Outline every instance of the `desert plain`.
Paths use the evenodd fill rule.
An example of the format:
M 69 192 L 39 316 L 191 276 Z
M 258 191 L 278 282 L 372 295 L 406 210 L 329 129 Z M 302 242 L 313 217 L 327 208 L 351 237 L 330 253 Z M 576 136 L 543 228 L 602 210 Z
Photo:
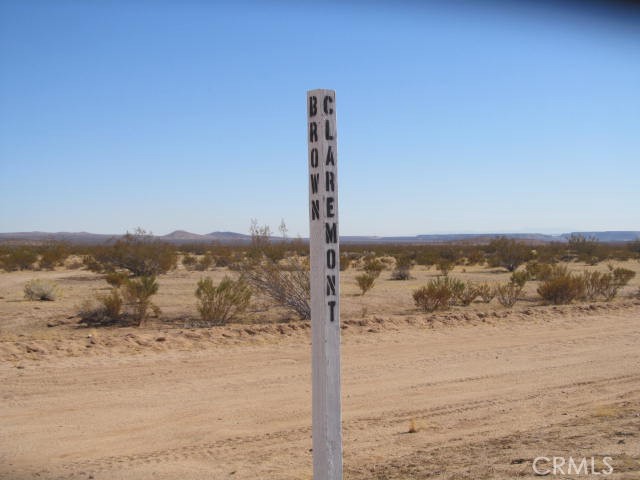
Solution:
M 198 278 L 211 275 L 216 281 L 235 273 L 219 267 L 207 272 L 190 272 L 181 267 L 159 278 L 160 289 L 155 302 L 163 312 L 144 326 L 90 328 L 78 324 L 77 312 L 83 299 L 109 291 L 103 276 L 80 269 L 57 268 L 53 271 L 0 273 L 0 478 L 10 480 L 43 479 L 186 479 L 312 479 L 310 326 L 258 296 L 242 319 L 224 326 L 199 329 L 192 321 L 197 316 L 194 291 Z M 591 458 L 597 471 L 604 469 L 603 457 L 611 457 L 611 475 L 551 475 L 547 478 L 603 478 L 632 480 L 640 478 L 640 301 L 632 295 L 640 284 L 638 274 L 613 302 L 581 302 L 559 306 L 543 305 L 535 295 L 536 282 L 528 282 L 522 299 L 512 308 L 480 303 L 431 314 L 416 310 L 410 292 L 438 274 L 437 270 L 416 267 L 408 281 L 392 281 L 385 270 L 371 291 L 361 296 L 354 280 L 355 268 L 342 272 L 342 370 L 344 479 L 539 479 L 532 466 L 536 457 Z M 32 278 L 54 279 L 61 287 L 61 296 L 51 303 L 24 300 L 23 285 Z M 450 272 L 453 277 L 491 282 L 504 281 L 510 276 L 501 270 L 475 266 Z M 616 262 L 639 273 L 640 262 Z M 570 269 L 581 271 L 586 265 L 571 263 Z

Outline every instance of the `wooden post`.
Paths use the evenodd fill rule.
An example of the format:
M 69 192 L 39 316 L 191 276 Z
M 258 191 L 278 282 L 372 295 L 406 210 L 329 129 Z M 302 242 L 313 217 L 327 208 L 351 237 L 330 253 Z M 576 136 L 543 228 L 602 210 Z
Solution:
M 342 480 L 341 393 L 340 380 L 340 338 L 339 263 L 338 198 L 336 110 L 335 91 L 319 89 L 307 92 L 309 185 L 311 297 L 312 349 L 312 424 L 314 480 Z

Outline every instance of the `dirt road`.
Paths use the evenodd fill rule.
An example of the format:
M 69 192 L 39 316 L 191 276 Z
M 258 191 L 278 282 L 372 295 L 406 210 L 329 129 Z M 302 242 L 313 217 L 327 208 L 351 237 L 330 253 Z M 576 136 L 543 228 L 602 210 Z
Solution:
M 595 466 L 601 468 L 603 455 L 612 457 L 614 473 L 606 478 L 640 479 L 640 306 L 636 304 L 615 310 L 586 313 L 575 310 L 560 315 L 549 308 L 530 318 L 504 318 L 481 324 L 430 328 L 423 323 L 387 326 L 356 334 L 346 331 L 343 341 L 343 403 L 345 479 L 490 479 L 535 478 L 531 462 L 537 456 L 595 457 Z M 310 347 L 307 329 L 299 335 L 276 341 L 211 346 L 205 349 L 170 350 L 145 354 L 54 358 L 18 365 L 7 362 L 0 365 L 0 478 L 5 479 L 311 479 L 310 397 Z M 412 420 L 419 431 L 407 433 Z M 555 478 L 590 478 L 583 475 Z

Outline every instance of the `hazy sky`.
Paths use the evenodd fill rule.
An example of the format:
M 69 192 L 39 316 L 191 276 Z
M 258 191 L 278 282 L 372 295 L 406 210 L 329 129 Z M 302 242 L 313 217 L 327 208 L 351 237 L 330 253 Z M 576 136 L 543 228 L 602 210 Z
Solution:
M 307 89 L 328 88 L 337 92 L 341 233 L 386 235 L 455 232 L 500 232 L 640 229 L 640 13 L 542 7 L 537 4 L 479 1 L 379 2 L 42 1 L 0 1 L 0 231 L 82 231 L 120 233 L 141 226 L 161 235 L 178 228 L 200 233 L 222 230 L 247 232 L 252 217 L 276 229 L 283 217 L 292 235 L 308 233 L 306 120 L 305 101 Z

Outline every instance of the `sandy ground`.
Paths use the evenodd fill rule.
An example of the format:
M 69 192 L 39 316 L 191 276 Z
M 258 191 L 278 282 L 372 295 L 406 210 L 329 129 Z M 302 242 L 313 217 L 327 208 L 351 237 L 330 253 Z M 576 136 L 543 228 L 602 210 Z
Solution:
M 310 342 L 308 327 L 256 302 L 246 321 L 256 322 L 209 329 L 189 329 L 180 324 L 194 314 L 193 288 L 200 273 L 177 271 L 163 278 L 158 303 L 165 313 L 147 328 L 78 329 L 74 311 L 81 298 L 104 289 L 104 281 L 87 271 L 61 271 L 0 274 L 0 479 L 311 479 Z M 579 304 L 559 307 L 540 306 L 531 298 L 507 310 L 492 302 L 426 316 L 411 306 L 410 291 L 435 272 L 417 271 L 415 281 L 395 282 L 382 279 L 366 297 L 357 297 L 349 271 L 343 280 L 343 404 L 345 479 L 494 479 L 535 478 L 531 462 L 538 456 L 594 459 L 596 470 L 603 469 L 602 457 L 611 456 L 614 473 L 608 476 L 560 475 L 548 478 L 640 479 L 640 302 L 625 296 L 612 303 Z M 24 302 L 20 290 L 27 279 L 40 276 L 58 279 L 65 292 L 57 302 Z M 457 274 L 503 279 L 507 276 L 481 269 Z M 413 421 L 418 432 L 407 433 Z M 629 288 L 637 289 L 637 277 Z M 219 278 L 227 272 L 213 272 Z

